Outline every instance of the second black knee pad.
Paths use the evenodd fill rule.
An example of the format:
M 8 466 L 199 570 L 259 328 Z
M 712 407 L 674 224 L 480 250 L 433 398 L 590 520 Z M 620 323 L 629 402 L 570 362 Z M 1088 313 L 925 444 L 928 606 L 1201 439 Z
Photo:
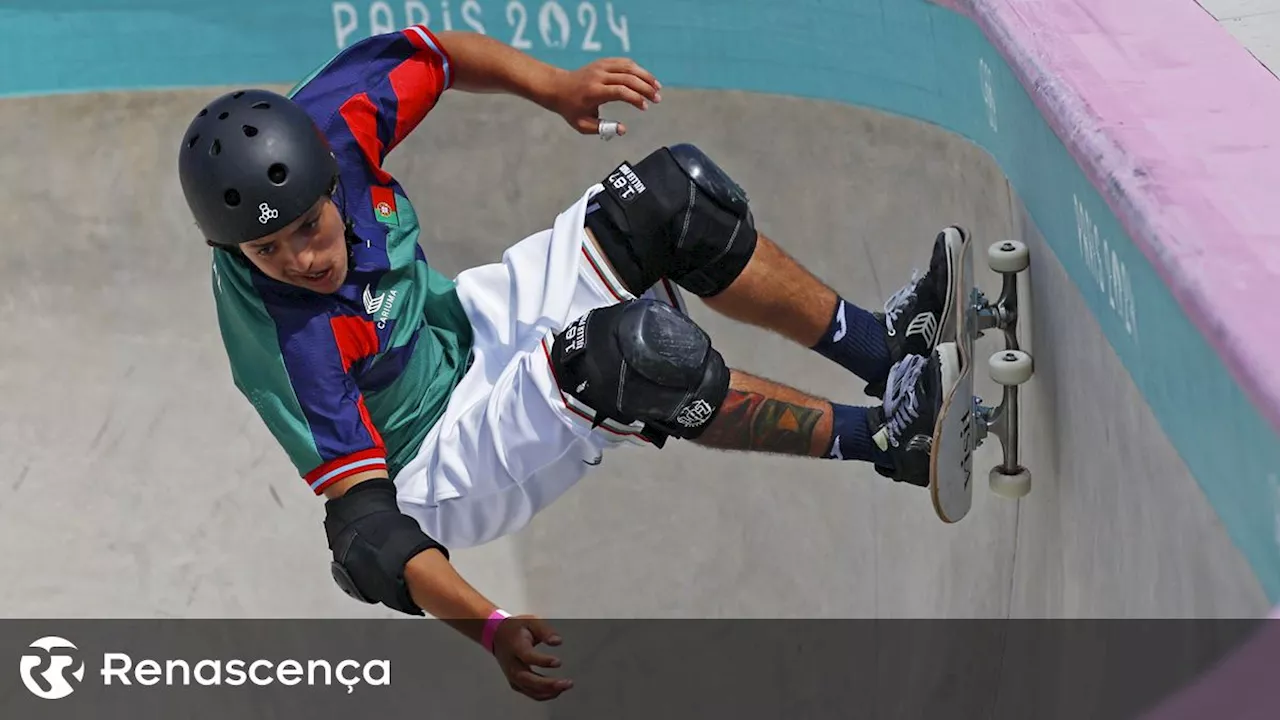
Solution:
M 746 193 L 720 168 L 696 146 L 683 144 L 659 149 L 634 165 L 624 162 L 603 181 L 604 191 L 594 197 L 600 208 L 587 216 L 587 222 L 626 286 L 638 296 L 662 278 L 669 278 L 681 287 L 703 298 L 719 294 L 737 278 L 753 255 L 758 238 Z
M 553 339 L 552 368 L 562 389 L 593 410 L 597 426 L 607 418 L 626 424 L 639 421 L 663 435 L 689 439 L 699 437 L 717 416 L 728 392 L 730 373 L 720 353 L 712 347 L 709 336 L 689 318 L 665 303 L 642 299 L 594 310 L 570 324 Z

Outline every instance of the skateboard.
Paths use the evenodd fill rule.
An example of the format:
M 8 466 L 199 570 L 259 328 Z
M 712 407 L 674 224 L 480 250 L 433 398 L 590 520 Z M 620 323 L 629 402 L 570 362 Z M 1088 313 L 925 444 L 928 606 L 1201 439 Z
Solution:
M 933 449 L 930 465 L 930 489 L 936 513 L 946 523 L 958 523 L 970 510 L 973 494 L 973 453 L 991 433 L 1000 439 L 1004 460 L 989 471 L 989 486 L 996 495 L 1014 500 L 1030 493 L 1031 472 L 1019 463 L 1019 386 L 1031 378 L 1034 371 L 1032 357 L 1019 347 L 1017 335 L 1019 302 L 1017 275 L 1029 267 L 1029 250 L 1023 242 L 1012 240 L 996 242 L 987 249 L 988 267 L 1002 275 L 1002 293 L 992 304 L 975 283 L 972 235 L 966 233 L 957 274 L 954 313 L 943 321 L 941 342 L 954 342 L 959 360 L 958 381 L 945 398 L 934 428 Z M 991 355 L 988 364 L 989 376 L 1003 388 L 1003 399 L 997 407 L 986 406 L 974 393 L 974 355 L 976 341 L 990 329 L 1001 330 L 1006 348 Z

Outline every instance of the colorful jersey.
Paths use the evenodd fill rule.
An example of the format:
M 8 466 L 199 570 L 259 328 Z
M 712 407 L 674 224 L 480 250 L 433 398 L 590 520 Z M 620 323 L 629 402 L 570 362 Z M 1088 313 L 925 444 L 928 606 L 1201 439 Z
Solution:
M 470 358 L 471 329 L 451 281 L 429 266 L 419 242 L 420 222 L 399 184 L 382 167 L 387 156 L 426 116 L 452 81 L 450 59 L 434 35 L 421 25 L 374 37 L 347 48 L 288 93 L 307 110 L 328 139 L 340 165 L 340 187 L 334 197 L 361 242 L 352 246 L 352 262 L 344 285 L 334 295 L 323 295 L 270 279 L 241 256 L 214 251 L 213 279 L 218 319 L 235 384 L 250 401 L 316 495 L 335 482 L 361 472 L 385 468 L 392 478 L 413 455 L 442 413 Z

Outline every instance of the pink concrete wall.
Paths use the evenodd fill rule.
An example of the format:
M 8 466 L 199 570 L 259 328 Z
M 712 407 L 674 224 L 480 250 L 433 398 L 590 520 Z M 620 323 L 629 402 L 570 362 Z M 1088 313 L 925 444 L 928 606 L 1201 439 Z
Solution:
M 1280 82 L 1193 0 L 934 0 L 971 16 L 1008 60 L 1047 117 L 1191 318 L 1213 345 L 1261 412 L 1280 428 L 1280 300 Z

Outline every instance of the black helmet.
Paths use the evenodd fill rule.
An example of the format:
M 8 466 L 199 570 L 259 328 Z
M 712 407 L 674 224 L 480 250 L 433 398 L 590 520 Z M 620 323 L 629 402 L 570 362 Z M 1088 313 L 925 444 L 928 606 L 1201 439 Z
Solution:
M 185 198 L 199 228 L 211 244 L 232 246 L 274 233 L 302 216 L 320 197 L 333 191 L 339 169 L 328 144 L 309 115 L 290 99 L 270 91 L 253 89 L 231 92 L 214 100 L 194 118 L 185 134 L 179 157 L 179 174 Z

